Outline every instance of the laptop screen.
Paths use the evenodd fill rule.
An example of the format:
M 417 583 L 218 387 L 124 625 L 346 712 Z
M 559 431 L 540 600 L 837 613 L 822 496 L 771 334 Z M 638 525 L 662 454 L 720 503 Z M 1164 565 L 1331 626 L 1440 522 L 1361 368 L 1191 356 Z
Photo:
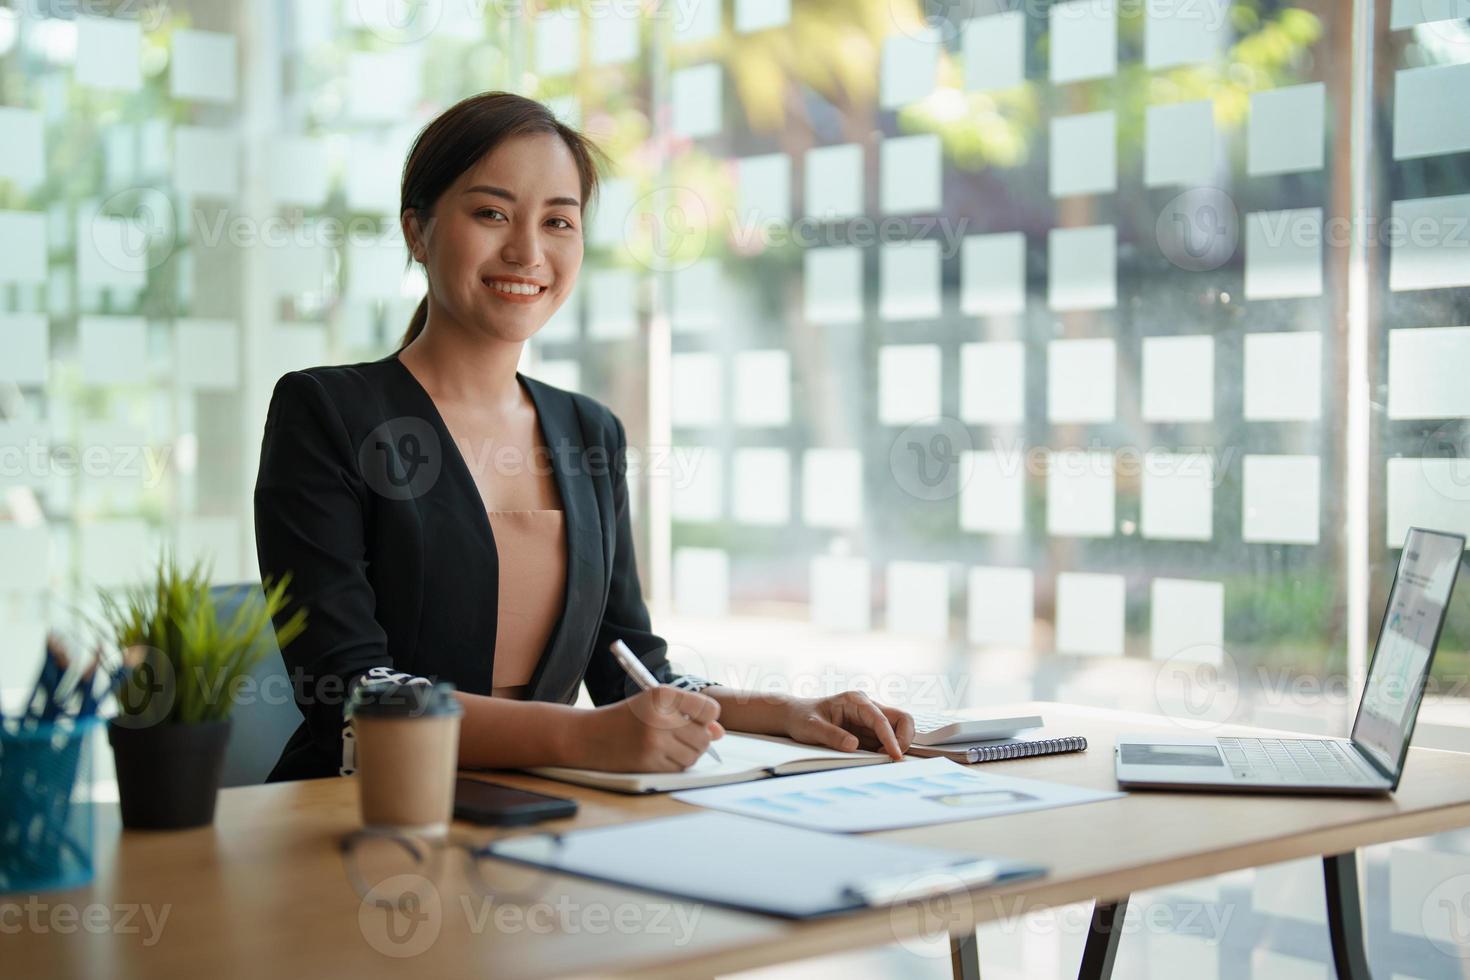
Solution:
M 1397 776 L 1408 746 L 1435 648 L 1466 542 L 1463 537 L 1413 528 L 1409 531 L 1394 581 L 1352 733 L 1352 741 L 1374 759 L 1387 773 Z

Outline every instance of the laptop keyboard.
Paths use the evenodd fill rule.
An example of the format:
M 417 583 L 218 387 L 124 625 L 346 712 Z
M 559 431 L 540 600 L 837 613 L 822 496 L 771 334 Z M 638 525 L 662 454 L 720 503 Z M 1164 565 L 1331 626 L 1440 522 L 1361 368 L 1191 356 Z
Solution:
M 1369 783 L 1371 778 L 1347 755 L 1340 742 L 1324 740 L 1220 737 L 1218 743 L 1237 778 L 1278 782 L 1292 782 L 1342 784 Z

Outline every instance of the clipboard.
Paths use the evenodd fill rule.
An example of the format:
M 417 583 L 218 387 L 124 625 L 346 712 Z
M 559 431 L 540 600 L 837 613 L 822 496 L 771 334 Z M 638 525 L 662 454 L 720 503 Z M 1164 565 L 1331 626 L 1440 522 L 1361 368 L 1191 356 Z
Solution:
M 1043 867 L 947 850 L 862 837 L 818 832 L 725 813 L 711 812 L 675 816 L 560 834 L 530 834 L 496 840 L 484 849 L 487 856 L 672 897 L 795 919 L 814 918 L 920 900 L 941 894 L 1044 875 Z

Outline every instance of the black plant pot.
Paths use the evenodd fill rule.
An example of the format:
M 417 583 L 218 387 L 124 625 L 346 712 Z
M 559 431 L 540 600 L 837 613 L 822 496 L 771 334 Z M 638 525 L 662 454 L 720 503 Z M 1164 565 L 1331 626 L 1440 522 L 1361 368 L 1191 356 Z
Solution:
M 188 724 L 162 724 L 133 728 L 114 720 L 109 725 L 109 739 L 114 752 L 123 826 L 130 829 L 171 830 L 197 827 L 212 824 L 231 722 L 227 720 Z

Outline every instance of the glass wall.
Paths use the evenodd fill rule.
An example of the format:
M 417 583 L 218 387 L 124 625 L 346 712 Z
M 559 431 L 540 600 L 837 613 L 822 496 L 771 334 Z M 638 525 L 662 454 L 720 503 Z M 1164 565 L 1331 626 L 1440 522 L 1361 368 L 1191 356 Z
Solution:
M 1038 698 L 1165 712 L 1191 727 L 1229 719 L 1323 732 L 1345 732 L 1407 526 L 1470 527 L 1470 24 L 1449 0 L 1069 0 L 587 0 L 580 4 L 477 0 L 293 2 L 22 0 L 0 9 L 0 692 L 12 699 L 30 688 L 45 628 L 88 612 L 97 588 L 132 582 L 163 544 L 211 561 L 221 582 L 255 575 L 250 503 L 265 407 L 276 378 L 292 368 L 381 357 L 392 350 L 423 290 L 397 231 L 398 182 L 409 141 L 431 117 L 466 94 L 500 87 L 543 99 L 605 147 L 614 164 L 588 228 L 587 257 L 576 295 L 527 349 L 526 372 L 606 401 L 626 422 L 633 447 L 640 565 L 658 626 L 685 667 L 732 683 L 810 693 L 854 684 L 917 707 L 964 707 Z M 1273 917 L 1290 868 L 1202 884 L 1190 894 L 1249 905 L 1255 925 L 1231 935 L 1266 971 L 1327 956 Z M 1426 730 L 1446 744 L 1466 741 L 1470 616 L 1462 594 L 1442 641 Z M 1443 837 L 1377 855 L 1369 878 L 1413 905 L 1467 848 Z M 1452 976 L 1430 926 L 1386 902 L 1372 916 L 1394 971 Z M 1019 975 L 1032 975 L 1075 938 L 1063 930 L 997 939 Z

